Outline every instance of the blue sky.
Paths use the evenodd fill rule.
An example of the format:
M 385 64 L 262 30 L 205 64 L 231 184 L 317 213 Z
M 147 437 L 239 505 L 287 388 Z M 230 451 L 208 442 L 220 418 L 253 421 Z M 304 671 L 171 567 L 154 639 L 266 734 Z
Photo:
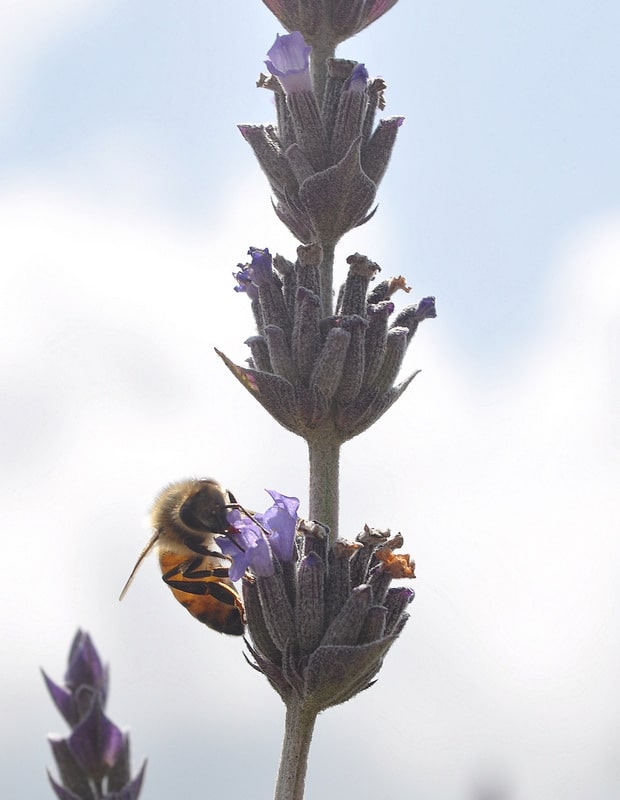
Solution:
M 617 674 L 620 667 L 617 510 L 620 179 L 618 98 L 620 7 L 612 2 L 432 3 L 401 1 L 390 14 L 339 51 L 388 81 L 386 113 L 406 116 L 373 221 L 344 239 L 338 257 L 357 250 L 380 262 L 385 274 L 405 274 L 416 296 L 437 295 L 438 319 L 421 326 L 405 367 L 424 371 L 386 418 L 343 451 L 343 531 L 353 537 L 364 522 L 402 530 L 418 565 L 413 621 L 386 663 L 383 680 L 362 698 L 320 717 L 310 765 L 308 797 L 403 793 L 421 800 L 479 800 L 475 787 L 495 784 L 499 800 L 616 800 L 620 786 Z M 28 0 L 0 11 L 0 360 L 3 376 L 0 464 L 10 578 L 1 586 L 6 667 L 2 691 L 12 734 L 3 740 L 0 784 L 6 796 L 45 796 L 46 732 L 63 731 L 36 672 L 39 665 L 60 679 L 74 627 L 88 628 L 112 669 L 111 715 L 131 728 L 135 759 L 149 755 L 146 795 L 163 799 L 187 776 L 187 796 L 201 796 L 195 761 L 218 764 L 212 791 L 268 797 L 277 766 L 282 711 L 266 685 L 245 667 L 238 644 L 205 633 L 168 597 L 153 563 L 146 565 L 122 606 L 115 599 L 148 533 L 143 517 L 161 484 L 188 475 L 215 474 L 252 508 L 266 503 L 265 486 L 305 498 L 305 450 L 249 402 L 214 359 L 213 345 L 242 361 L 251 327 L 249 311 L 231 291 L 230 273 L 252 243 L 292 257 L 295 243 L 271 213 L 266 183 L 234 125 L 273 119 L 269 95 L 253 87 L 267 50 L 280 28 L 258 0 L 225 3 Z M 362 758 L 363 767 L 332 775 L 332 765 Z M 215 751 L 207 714 L 223 744 Z

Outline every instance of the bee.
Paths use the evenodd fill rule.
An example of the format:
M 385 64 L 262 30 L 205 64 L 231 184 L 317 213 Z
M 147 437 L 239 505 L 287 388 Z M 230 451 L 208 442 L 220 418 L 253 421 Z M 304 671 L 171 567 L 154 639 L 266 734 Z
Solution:
M 143 560 L 153 548 L 157 548 L 163 581 L 169 586 L 176 599 L 198 620 L 216 631 L 231 635 L 243 635 L 245 623 L 243 604 L 239 593 L 228 576 L 229 572 L 226 562 L 231 559 L 218 551 L 214 535 L 235 533 L 226 518 L 227 509 L 238 506 L 234 496 L 213 479 L 187 479 L 166 486 L 156 498 L 150 515 L 153 535 L 141 552 L 120 596 L 121 601 Z

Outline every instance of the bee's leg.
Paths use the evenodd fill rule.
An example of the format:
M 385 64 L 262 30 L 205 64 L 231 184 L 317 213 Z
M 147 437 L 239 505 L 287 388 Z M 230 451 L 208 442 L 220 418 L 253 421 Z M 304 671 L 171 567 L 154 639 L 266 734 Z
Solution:
M 218 601 L 231 606 L 240 606 L 240 601 L 238 593 L 231 587 L 216 581 L 211 581 L 205 584 L 207 588 L 206 594 L 213 596 Z
M 182 571 L 183 576 L 189 579 L 202 579 L 211 577 L 224 578 L 229 578 L 229 567 L 224 567 L 209 569 L 193 569 L 191 563 L 187 568 Z
M 188 562 L 181 563 L 162 575 L 163 581 L 172 588 L 192 594 L 200 595 L 215 594 L 211 587 L 216 583 L 212 581 L 208 582 L 202 579 L 209 578 L 228 578 L 229 573 L 228 568 L 224 567 L 211 569 L 197 569 L 202 563 L 202 559 L 198 557 Z M 173 580 L 177 576 L 181 576 L 186 580 Z
M 209 595 L 213 597 L 218 601 L 231 606 L 239 606 L 240 602 L 238 593 L 230 586 L 215 580 L 205 581 L 179 581 L 162 576 L 167 585 L 172 588 L 188 594 L 203 596 Z
M 169 587 L 183 591 L 191 594 L 204 595 L 206 591 L 205 583 L 177 580 L 173 580 L 177 576 L 183 576 L 186 570 L 191 568 L 192 566 L 196 567 L 201 564 L 202 558 L 196 558 L 189 562 L 182 563 L 162 574 L 162 579 Z

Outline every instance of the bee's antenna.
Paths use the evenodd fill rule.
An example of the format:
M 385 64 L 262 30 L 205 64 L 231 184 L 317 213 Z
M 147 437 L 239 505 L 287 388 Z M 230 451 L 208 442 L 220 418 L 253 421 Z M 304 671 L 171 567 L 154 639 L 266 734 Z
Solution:
M 236 509 L 240 511 L 244 514 L 256 524 L 263 533 L 268 537 L 271 535 L 265 528 L 256 518 L 254 514 L 250 512 L 237 502 L 233 502 L 235 503 L 226 504 L 225 508 Z M 234 526 L 232 526 L 234 530 Z
M 159 537 L 159 531 L 155 531 L 152 537 L 142 550 L 132 571 L 126 583 L 123 588 L 119 597 L 119 602 L 123 599 L 142 561 L 155 545 Z

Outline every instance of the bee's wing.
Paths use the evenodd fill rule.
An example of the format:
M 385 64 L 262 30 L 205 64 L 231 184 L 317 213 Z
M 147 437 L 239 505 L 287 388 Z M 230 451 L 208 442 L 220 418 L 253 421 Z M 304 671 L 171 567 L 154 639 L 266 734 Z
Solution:
M 156 530 L 141 552 L 131 573 L 119 596 L 119 601 L 123 599 L 139 567 L 143 560 L 153 548 L 156 544 L 160 535 L 158 530 Z

